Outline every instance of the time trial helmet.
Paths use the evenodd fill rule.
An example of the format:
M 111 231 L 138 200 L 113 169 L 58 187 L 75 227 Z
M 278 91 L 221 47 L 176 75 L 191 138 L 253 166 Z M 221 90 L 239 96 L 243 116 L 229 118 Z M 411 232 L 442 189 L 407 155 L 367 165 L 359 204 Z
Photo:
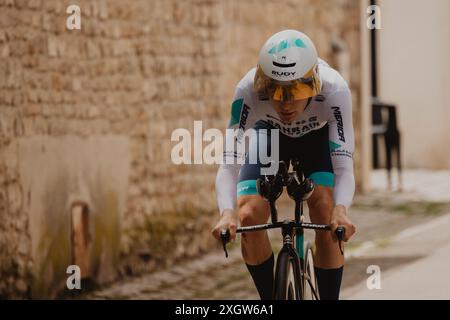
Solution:
M 317 51 L 312 41 L 307 35 L 295 30 L 285 30 L 275 34 L 269 38 L 260 50 L 258 65 L 254 80 L 254 87 L 257 92 L 268 96 L 275 100 L 281 101 L 289 99 L 299 100 L 309 98 L 318 95 L 321 89 L 321 83 L 318 71 L 318 60 Z

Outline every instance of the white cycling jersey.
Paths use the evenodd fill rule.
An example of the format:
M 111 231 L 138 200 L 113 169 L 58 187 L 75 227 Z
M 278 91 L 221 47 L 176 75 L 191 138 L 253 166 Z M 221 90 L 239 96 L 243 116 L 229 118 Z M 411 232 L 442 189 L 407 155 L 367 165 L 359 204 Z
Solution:
M 353 172 L 354 133 L 352 121 L 352 102 L 350 90 L 346 82 L 337 71 L 332 68 L 323 60 L 319 59 L 318 67 L 322 85 L 321 93 L 312 99 L 310 103 L 296 121 L 290 124 L 283 123 L 268 100 L 261 97 L 253 90 L 253 84 L 256 68 L 251 69 L 241 80 L 236 87 L 232 108 L 229 128 L 245 130 L 252 128 L 258 120 L 263 120 L 280 130 L 280 133 L 294 138 L 303 136 L 314 130 L 318 130 L 328 123 L 329 131 L 330 152 L 334 175 L 334 183 L 333 196 L 335 205 L 344 205 L 347 209 L 351 204 L 355 189 L 355 182 Z M 219 168 L 216 180 L 216 191 L 219 209 L 222 214 L 225 209 L 236 209 L 237 187 L 240 165 L 234 160 L 223 162 L 235 164 L 222 164 Z M 230 157 L 235 159 L 242 156 L 236 153 L 230 154 L 224 153 L 225 160 Z

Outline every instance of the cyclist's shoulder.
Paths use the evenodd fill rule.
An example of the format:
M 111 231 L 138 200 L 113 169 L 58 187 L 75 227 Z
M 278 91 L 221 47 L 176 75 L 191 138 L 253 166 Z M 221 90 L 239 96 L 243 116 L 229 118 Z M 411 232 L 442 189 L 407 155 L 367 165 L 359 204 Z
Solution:
M 319 74 L 321 79 L 322 85 L 321 95 L 327 98 L 328 97 L 338 92 L 345 92 L 349 93 L 350 91 L 349 87 L 345 79 L 341 75 L 338 71 L 333 68 L 326 62 L 322 59 L 319 58 L 319 62 L 318 64 L 319 70 Z
M 256 70 L 255 66 L 253 67 L 243 76 L 237 84 L 236 87 L 236 91 L 241 93 L 242 94 L 248 94 L 249 96 L 254 94 L 253 85 L 253 81 L 255 76 Z

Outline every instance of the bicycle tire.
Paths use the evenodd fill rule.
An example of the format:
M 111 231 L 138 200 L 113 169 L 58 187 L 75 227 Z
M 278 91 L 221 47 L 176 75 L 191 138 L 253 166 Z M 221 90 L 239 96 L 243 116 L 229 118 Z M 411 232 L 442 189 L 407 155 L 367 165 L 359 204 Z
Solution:
M 305 252 L 305 256 L 303 268 L 304 275 L 303 276 L 303 296 L 302 294 L 304 300 L 320 300 L 320 297 L 318 289 L 317 279 L 314 267 L 313 254 L 313 248 L 310 242 L 306 242 L 304 252 Z
M 284 250 L 282 249 L 279 254 L 277 260 L 277 264 L 275 273 L 274 290 L 274 300 L 301 300 L 303 291 L 302 287 L 302 283 L 300 274 L 300 270 L 297 270 L 299 265 L 295 263 L 296 257 L 289 254 L 288 250 Z

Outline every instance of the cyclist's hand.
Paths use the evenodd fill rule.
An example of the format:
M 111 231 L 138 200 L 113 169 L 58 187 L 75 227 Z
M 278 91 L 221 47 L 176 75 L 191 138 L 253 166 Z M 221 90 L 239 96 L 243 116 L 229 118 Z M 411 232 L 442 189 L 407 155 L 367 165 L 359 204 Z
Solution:
M 355 233 L 356 231 L 356 227 L 351 221 L 346 214 L 346 208 L 342 205 L 337 205 L 333 210 L 330 226 L 331 226 L 333 235 L 337 227 L 342 226 L 345 228 L 344 241 L 348 241 Z
M 224 230 L 228 229 L 230 232 L 230 241 L 233 242 L 235 241 L 237 225 L 237 216 L 234 210 L 224 210 L 224 211 L 219 221 L 213 229 L 212 234 L 216 239 L 220 241 L 221 240 L 220 235 L 221 231 Z

